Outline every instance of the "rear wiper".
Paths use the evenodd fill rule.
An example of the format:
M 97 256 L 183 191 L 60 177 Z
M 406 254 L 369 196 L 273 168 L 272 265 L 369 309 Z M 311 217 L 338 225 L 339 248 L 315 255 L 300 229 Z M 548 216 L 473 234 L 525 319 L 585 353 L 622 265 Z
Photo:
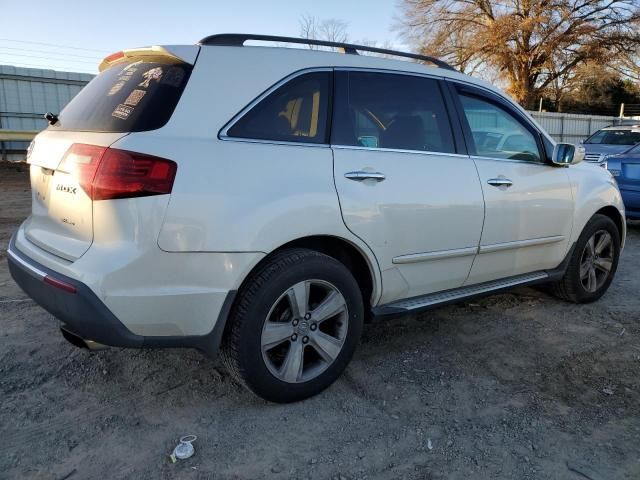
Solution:
M 47 112 L 44 116 L 44 118 L 48 121 L 49 125 L 55 125 L 59 120 L 58 115 L 55 114 L 51 112 Z

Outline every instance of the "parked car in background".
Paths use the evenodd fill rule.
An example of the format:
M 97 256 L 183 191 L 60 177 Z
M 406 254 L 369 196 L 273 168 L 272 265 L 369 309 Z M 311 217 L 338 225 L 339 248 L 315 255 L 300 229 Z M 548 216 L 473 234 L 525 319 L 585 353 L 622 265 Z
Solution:
M 244 387 L 268 400 L 287 403 L 316 394 L 336 380 L 352 357 L 366 320 L 410 313 L 517 286 L 548 282 L 559 297 L 578 304 L 595 301 L 606 292 L 614 276 L 625 237 L 624 207 L 616 183 L 608 170 L 583 162 L 584 148 L 555 142 L 518 104 L 490 84 L 462 74 L 438 59 L 400 52 L 304 39 L 231 34 L 210 36 L 193 45 L 140 48 L 112 54 L 101 63 L 99 75 L 58 115 L 48 114 L 50 126 L 36 137 L 29 153 L 33 212 L 10 240 L 7 257 L 13 278 L 32 298 L 62 321 L 64 336 L 77 346 L 190 347 L 214 356 L 220 348 L 229 371 Z M 341 47 L 345 53 L 243 45 L 253 40 Z M 419 59 L 433 66 L 356 54 L 358 49 Z
M 620 154 L 605 156 L 604 160 L 609 170 L 616 179 L 624 202 L 627 217 L 631 219 L 640 219 L 640 143 Z
M 591 162 L 603 162 L 606 155 L 611 155 L 624 152 L 629 149 L 629 147 L 640 143 L 640 121 L 639 123 L 618 125 L 604 128 L 596 132 L 583 142 L 585 149 L 585 160 Z

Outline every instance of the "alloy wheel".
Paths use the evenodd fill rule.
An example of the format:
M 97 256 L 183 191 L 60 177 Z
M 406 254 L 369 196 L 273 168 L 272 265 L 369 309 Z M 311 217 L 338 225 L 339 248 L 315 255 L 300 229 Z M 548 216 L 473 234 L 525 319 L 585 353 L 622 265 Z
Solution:
M 608 279 L 613 266 L 614 254 L 614 246 L 612 237 L 610 233 L 604 230 L 597 230 L 589 239 L 586 244 L 580 259 L 580 281 L 585 291 L 592 293 L 596 292 Z
M 299 383 L 311 380 L 326 370 L 340 354 L 347 335 L 349 318 L 347 305 L 343 296 L 335 286 L 327 281 L 313 279 L 297 283 L 284 292 L 276 301 L 271 308 L 264 323 L 261 338 L 262 357 L 271 374 L 280 380 L 289 383 Z

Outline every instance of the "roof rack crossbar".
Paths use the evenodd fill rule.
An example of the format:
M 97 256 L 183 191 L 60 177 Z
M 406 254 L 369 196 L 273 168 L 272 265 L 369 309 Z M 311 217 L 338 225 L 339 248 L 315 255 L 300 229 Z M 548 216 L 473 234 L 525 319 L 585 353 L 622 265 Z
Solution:
M 277 36 L 256 34 L 242 34 L 233 33 L 229 34 L 219 34 L 207 36 L 197 43 L 201 45 L 212 46 L 243 46 L 245 42 L 250 40 L 302 44 L 342 48 L 346 54 L 358 54 L 358 50 L 395 56 L 404 57 L 430 62 L 438 67 L 449 70 L 456 71 L 453 67 L 447 63 L 435 57 L 381 48 L 354 44 L 296 37 Z

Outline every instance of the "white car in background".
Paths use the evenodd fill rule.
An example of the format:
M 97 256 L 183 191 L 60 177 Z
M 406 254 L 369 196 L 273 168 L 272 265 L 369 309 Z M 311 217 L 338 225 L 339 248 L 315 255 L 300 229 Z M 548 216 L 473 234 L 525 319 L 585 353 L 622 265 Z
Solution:
M 314 40 L 232 34 L 208 36 L 196 45 L 140 48 L 112 54 L 102 62 L 99 75 L 58 115 L 48 114 L 50 126 L 36 137 L 29 154 L 33 200 L 32 213 L 11 239 L 7 257 L 12 275 L 29 296 L 61 320 L 64 336 L 77 346 L 192 347 L 214 356 L 221 346 L 224 360 L 235 377 L 252 392 L 277 403 L 296 401 L 320 392 L 338 377 L 352 357 L 365 321 L 374 316 L 396 316 L 520 285 L 551 283 L 558 296 L 577 303 L 594 301 L 604 294 L 614 277 L 625 235 L 624 208 L 616 183 L 607 170 L 582 162 L 583 151 L 567 144 L 556 144 L 519 106 L 489 84 L 459 73 L 438 59 L 353 45 L 314 42 L 343 49 L 345 53 L 243 45 L 251 40 L 312 44 Z M 487 129 L 518 141 L 477 146 L 474 139 Z M 361 49 L 417 59 L 433 66 L 356 54 Z

